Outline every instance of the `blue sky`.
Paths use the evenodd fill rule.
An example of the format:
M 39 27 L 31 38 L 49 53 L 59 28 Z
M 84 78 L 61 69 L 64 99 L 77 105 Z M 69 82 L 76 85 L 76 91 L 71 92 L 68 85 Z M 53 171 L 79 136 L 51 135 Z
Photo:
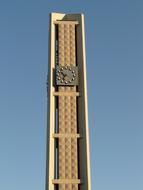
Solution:
M 89 102 L 89 118 L 91 153 L 91 164 L 92 190 L 143 190 L 143 81 L 143 10 L 143 1 L 139 0 L 98 0 L 84 1 L 80 0 L 76 1 L 56 0 L 17 0 L 12 1 L 8 0 L 1 0 L 0 3 L 0 189 L 3 190 L 43 190 L 45 182 L 45 162 L 46 124 L 47 108 L 46 79 L 48 63 L 48 21 L 50 12 L 78 13 L 83 12 L 85 15 L 87 62 L 88 96 Z

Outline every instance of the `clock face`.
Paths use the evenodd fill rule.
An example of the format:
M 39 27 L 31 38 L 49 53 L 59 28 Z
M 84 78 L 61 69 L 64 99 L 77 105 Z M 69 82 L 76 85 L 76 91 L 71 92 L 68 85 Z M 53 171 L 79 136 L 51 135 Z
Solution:
M 63 85 L 71 86 L 78 85 L 78 69 L 77 67 L 69 66 L 57 66 L 56 69 L 56 85 L 61 85 L 65 86 Z

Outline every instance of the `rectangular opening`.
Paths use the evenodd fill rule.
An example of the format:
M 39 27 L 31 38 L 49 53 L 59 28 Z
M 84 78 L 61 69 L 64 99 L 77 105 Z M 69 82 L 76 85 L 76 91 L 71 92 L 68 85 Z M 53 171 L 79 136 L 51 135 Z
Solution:
M 54 171 L 55 175 L 54 178 L 57 179 L 59 178 L 59 139 L 57 138 L 55 138 L 55 173 Z M 59 111 L 58 104 L 59 100 L 57 95 L 55 98 L 55 133 L 59 133 Z M 55 28 L 55 67 L 57 66 L 59 61 L 58 54 L 59 54 L 58 47 L 58 25 L 56 25 Z M 59 190 L 59 186 L 60 185 L 56 184 L 55 183 L 54 190 Z M 55 91 L 58 91 L 58 87 L 55 86 Z
M 59 177 L 59 160 L 58 162 L 59 154 L 59 139 L 57 138 L 55 138 L 55 179 L 58 179 Z M 58 97 L 55 97 L 55 133 L 58 133 L 59 131 L 59 116 L 58 101 Z
M 60 109 L 56 108 L 55 113 L 56 117 L 55 118 L 55 133 L 58 133 L 59 131 L 59 124 L 58 126 L 59 118 L 59 110 Z M 58 99 L 58 97 L 55 98 Z
M 55 183 L 54 190 L 59 190 L 59 186 L 60 185 L 56 184 Z
M 58 179 L 59 177 L 59 168 L 58 170 L 59 166 L 58 160 L 59 154 L 59 144 L 58 139 L 55 139 L 55 179 Z

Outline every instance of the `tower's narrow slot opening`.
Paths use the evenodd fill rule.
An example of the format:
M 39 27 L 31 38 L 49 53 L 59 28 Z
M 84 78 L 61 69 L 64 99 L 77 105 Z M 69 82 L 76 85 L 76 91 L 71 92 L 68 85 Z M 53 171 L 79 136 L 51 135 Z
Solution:
M 59 139 L 57 138 L 55 138 L 55 177 L 54 175 L 55 179 L 58 179 L 59 177 L 59 159 L 58 161 L 59 155 Z M 55 97 L 55 134 L 59 133 L 59 105 L 58 107 L 59 102 L 58 104 L 59 100 L 58 97 Z M 59 51 L 58 50 L 58 25 L 55 25 L 55 68 L 58 64 L 58 55 Z M 56 183 L 55 185 L 55 190 L 58 190 L 59 188 L 59 187 Z M 55 91 L 59 90 L 57 89 L 59 88 L 55 86 Z
M 59 177 L 59 139 L 57 138 L 55 138 L 55 179 L 58 179 Z M 58 134 L 59 132 L 59 114 L 58 101 L 58 97 L 55 97 L 55 134 Z M 58 185 L 55 185 L 55 190 L 58 190 L 59 189 Z
M 59 169 L 59 164 L 58 161 L 59 163 L 58 159 L 59 155 L 58 156 L 59 152 L 59 139 L 57 138 L 55 138 L 55 179 L 58 179 L 59 175 L 58 177 L 59 173 L 58 175 L 59 171 L 58 167 Z M 59 116 L 58 101 L 58 97 L 55 97 L 55 106 L 56 104 L 55 113 L 55 133 L 56 135 L 59 131 Z
M 58 179 L 59 177 L 59 173 L 58 166 L 59 168 L 58 160 L 59 154 L 58 156 L 59 152 L 59 143 L 58 139 L 55 139 L 55 179 Z
M 58 97 L 54 98 L 56 99 L 56 104 L 55 117 L 55 133 L 58 133 L 59 131 L 59 114 L 58 101 Z
M 59 190 L 59 185 L 57 184 L 55 184 L 54 190 Z

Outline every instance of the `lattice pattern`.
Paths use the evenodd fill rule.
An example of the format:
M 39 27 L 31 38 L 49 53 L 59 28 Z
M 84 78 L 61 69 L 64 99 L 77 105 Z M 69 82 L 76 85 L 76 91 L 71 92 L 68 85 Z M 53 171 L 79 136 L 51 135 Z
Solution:
M 59 178 L 62 179 L 78 179 L 78 168 L 77 147 L 77 138 L 71 138 L 60 138 L 59 141 Z M 75 44 L 75 25 L 71 24 L 59 24 L 59 64 L 64 66 L 66 65 L 70 66 L 74 66 L 76 65 Z M 64 96 L 60 96 L 59 99 L 59 133 L 62 134 L 71 134 L 69 133 L 76 134 L 77 132 L 77 123 L 76 102 L 76 97 Z M 59 190 L 78 190 L 78 185 L 76 184 L 60 184 L 59 186 Z M 62 91 L 76 92 L 76 87 L 59 87 L 59 92 Z

